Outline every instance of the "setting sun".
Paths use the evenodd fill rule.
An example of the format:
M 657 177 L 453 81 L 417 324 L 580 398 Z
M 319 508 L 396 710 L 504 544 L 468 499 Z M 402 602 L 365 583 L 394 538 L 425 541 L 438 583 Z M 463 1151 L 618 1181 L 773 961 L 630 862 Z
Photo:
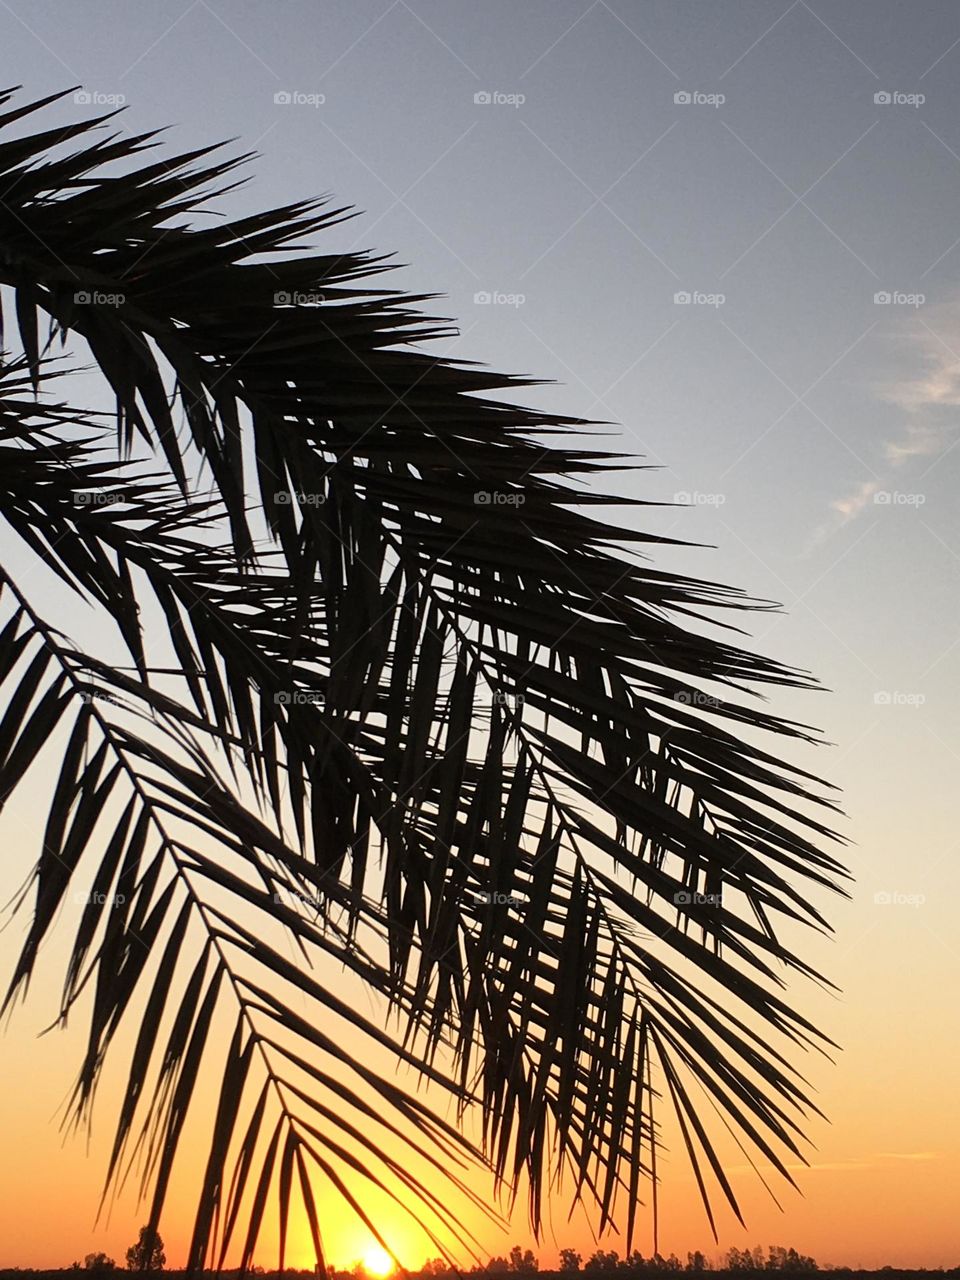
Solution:
M 376 1277 L 386 1277 L 394 1271 L 394 1263 L 389 1253 L 379 1245 L 373 1245 L 365 1253 L 363 1259 L 363 1268 L 368 1275 Z

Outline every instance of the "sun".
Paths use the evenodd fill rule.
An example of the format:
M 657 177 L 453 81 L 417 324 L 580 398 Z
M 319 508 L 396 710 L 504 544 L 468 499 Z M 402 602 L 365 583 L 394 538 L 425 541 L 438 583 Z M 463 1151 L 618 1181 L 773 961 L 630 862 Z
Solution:
M 369 1275 L 375 1277 L 388 1277 L 394 1270 L 394 1263 L 389 1253 L 380 1246 L 375 1244 L 366 1251 L 363 1257 L 363 1269 Z

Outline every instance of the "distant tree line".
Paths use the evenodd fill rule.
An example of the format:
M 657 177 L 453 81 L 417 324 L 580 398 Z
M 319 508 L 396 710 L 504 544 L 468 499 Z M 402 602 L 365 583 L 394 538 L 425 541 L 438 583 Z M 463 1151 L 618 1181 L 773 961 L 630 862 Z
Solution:
M 800 1253 L 795 1249 L 771 1244 L 765 1252 L 759 1245 L 752 1249 L 729 1249 L 718 1267 L 714 1267 L 701 1251 L 688 1252 L 685 1263 L 672 1252 L 667 1258 L 657 1253 L 648 1258 L 636 1250 L 622 1260 L 616 1251 L 597 1250 L 584 1261 L 580 1252 L 566 1247 L 560 1251 L 560 1271 L 567 1273 L 577 1272 L 604 1273 L 614 1272 L 640 1275 L 667 1272 L 701 1272 L 712 1270 L 727 1272 L 745 1272 L 768 1271 L 796 1274 L 816 1272 L 819 1266 L 814 1258 Z M 539 1261 L 532 1251 L 515 1244 L 507 1257 L 494 1256 L 484 1265 L 471 1268 L 470 1274 L 513 1274 L 530 1275 L 539 1272 Z M 418 1274 L 433 1277 L 453 1276 L 457 1272 L 441 1258 L 434 1258 L 425 1263 Z
M 759 1244 L 753 1249 L 730 1248 L 716 1264 L 698 1250 L 687 1254 L 685 1263 L 672 1252 L 666 1259 L 659 1252 L 648 1258 L 636 1250 L 623 1259 L 615 1249 L 597 1249 L 586 1259 L 575 1249 L 559 1250 L 559 1272 L 591 1272 L 595 1277 L 617 1274 L 617 1280 L 624 1276 L 662 1275 L 664 1271 L 691 1274 L 708 1271 L 717 1276 L 746 1272 L 773 1271 L 788 1275 L 807 1275 L 820 1269 L 815 1259 L 781 1244 L 769 1244 L 765 1250 Z M 531 1276 L 539 1273 L 541 1264 L 533 1251 L 515 1243 L 506 1257 L 494 1257 L 466 1273 L 477 1276 Z M 127 1270 L 143 1275 L 155 1275 L 167 1265 L 163 1240 L 143 1226 L 136 1242 L 127 1249 Z M 858 1272 L 849 1267 L 826 1267 L 833 1276 L 880 1275 L 890 1271 L 897 1275 L 960 1275 L 960 1267 L 944 1268 L 886 1267 L 873 1271 Z M 74 1262 L 70 1270 L 91 1272 L 93 1277 L 121 1270 L 107 1253 L 88 1253 L 82 1262 Z M 465 1273 L 441 1258 L 432 1258 L 417 1270 L 406 1275 L 456 1279 Z M 347 1269 L 328 1267 L 328 1280 L 371 1280 L 360 1261 Z M 246 1274 L 261 1277 L 315 1276 L 315 1270 L 291 1268 L 280 1272 L 253 1265 Z M 59 1272 L 32 1272 L 23 1267 L 0 1268 L 0 1280 L 17 1272 L 53 1276 Z M 239 1277 L 238 1271 L 223 1271 L 223 1277 Z

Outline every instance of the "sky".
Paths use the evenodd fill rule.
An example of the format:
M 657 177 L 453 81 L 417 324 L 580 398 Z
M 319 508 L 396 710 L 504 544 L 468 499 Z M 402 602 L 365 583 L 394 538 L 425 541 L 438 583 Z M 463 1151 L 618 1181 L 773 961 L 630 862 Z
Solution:
M 827 1122 L 811 1125 L 812 1165 L 778 1211 L 740 1168 L 733 1178 L 746 1203 L 747 1231 L 722 1218 L 721 1245 L 784 1242 L 831 1264 L 956 1266 L 960 1261 L 960 1110 L 953 1067 L 960 1044 L 957 793 L 960 638 L 956 600 L 960 542 L 960 76 L 960 8 L 950 0 L 895 4 L 891 0 L 689 1 L 285 0 L 281 3 L 1 0 L 3 79 L 35 96 L 80 84 L 62 116 L 126 103 L 125 129 L 171 126 L 169 145 L 183 149 L 228 138 L 258 152 L 249 184 L 226 201 L 237 212 L 326 192 L 362 213 L 331 233 L 331 245 L 397 253 L 396 285 L 443 295 L 434 305 L 460 327 L 449 353 L 557 381 L 534 397 L 544 407 L 605 421 L 616 447 L 657 467 L 623 476 L 621 492 L 671 504 L 630 518 L 704 546 L 661 554 L 661 565 L 740 586 L 785 608 L 751 620 L 756 647 L 816 674 L 830 693 L 778 695 L 775 710 L 819 726 L 830 745 L 798 758 L 842 787 L 855 888 L 850 903 L 833 903 L 834 940 L 807 939 L 805 956 L 842 988 L 839 997 L 803 990 L 800 1008 L 843 1046 L 835 1061 L 808 1065 Z M 63 1140 L 54 1117 L 70 1082 L 75 1032 L 35 1039 L 46 1009 L 17 1011 L 3 1039 L 0 1133 L 21 1158 L 0 1168 L 0 1265 L 60 1266 L 98 1247 L 121 1257 L 143 1215 L 128 1197 L 95 1229 L 107 1120 L 91 1144 Z M 665 1176 L 663 1249 L 716 1251 L 680 1160 Z M 539 1253 L 544 1264 L 565 1244 L 592 1251 L 587 1225 L 557 1205 Z M 167 1239 L 174 1262 L 188 1240 L 189 1196 L 184 1191 Z M 331 1220 L 331 1256 L 348 1263 L 365 1242 Z M 509 1234 L 483 1237 L 491 1253 L 529 1238 L 520 1207 Z M 423 1242 L 395 1228 L 413 1266 Z M 14 933 L 0 935 L 0 966 L 12 963 Z

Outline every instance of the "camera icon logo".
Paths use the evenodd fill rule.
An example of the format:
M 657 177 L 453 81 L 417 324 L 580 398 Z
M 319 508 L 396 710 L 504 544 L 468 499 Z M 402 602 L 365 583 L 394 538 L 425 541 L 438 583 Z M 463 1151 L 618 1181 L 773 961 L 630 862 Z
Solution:
M 277 705 L 289 705 L 293 700 L 289 691 L 280 691 L 274 694 L 274 703 Z
M 692 100 L 691 93 L 688 91 L 676 91 L 673 96 L 673 102 L 677 105 L 689 105 Z
M 489 305 L 492 301 L 492 294 L 488 291 L 482 290 L 474 293 L 473 300 L 475 305 Z
M 73 296 L 74 305 L 89 305 L 92 301 L 92 295 L 87 291 L 76 291 Z
M 477 491 L 474 495 L 474 503 L 477 505 L 490 505 L 492 501 L 492 494 L 488 491 Z
M 290 105 L 292 98 L 290 91 L 278 91 L 273 96 L 274 105 Z
M 879 291 L 874 293 L 874 305 L 890 305 L 892 300 L 891 292 L 887 291 Z
M 73 94 L 73 100 L 76 104 L 83 105 L 89 105 L 92 101 L 92 96 L 89 91 L 79 90 Z
M 490 91 L 479 91 L 473 95 L 474 104 L 479 105 L 490 105 L 492 98 Z
M 292 304 L 292 295 L 286 291 L 278 291 L 274 293 L 274 305 L 279 306 Z
M 875 105 L 890 105 L 892 98 L 890 91 L 879 91 L 874 93 L 873 100 Z
M 675 305 L 689 305 L 691 302 L 691 294 L 687 291 L 678 291 L 674 293 L 673 300 Z

